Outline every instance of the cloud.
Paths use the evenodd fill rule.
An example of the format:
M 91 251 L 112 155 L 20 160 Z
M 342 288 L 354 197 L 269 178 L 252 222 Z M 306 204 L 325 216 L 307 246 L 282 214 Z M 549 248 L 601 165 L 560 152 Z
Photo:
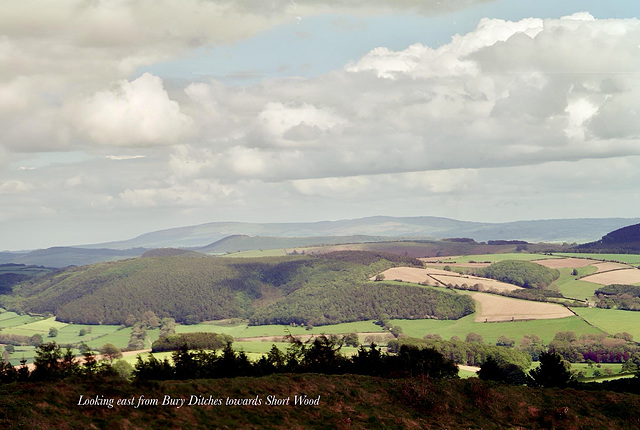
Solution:
M 131 82 L 122 80 L 116 89 L 98 92 L 77 107 L 74 117 L 81 132 L 94 142 L 106 145 L 129 146 L 139 146 L 176 143 L 189 134 L 192 120 L 181 112 L 178 102 L 171 100 L 165 90 L 161 79 L 145 72 L 140 78 Z
M 12 194 L 23 193 L 31 190 L 34 188 L 31 185 L 17 180 L 9 180 L 11 181 L 0 182 L 0 194 Z
M 640 80 L 634 71 L 640 68 L 639 46 L 640 24 L 638 20 L 597 20 L 587 13 L 580 13 L 559 19 L 526 19 L 516 22 L 484 18 L 473 32 L 452 38 L 452 42 L 435 49 L 417 44 L 399 52 L 379 47 L 338 71 L 316 78 L 269 81 L 251 88 L 253 110 L 262 103 L 256 121 L 262 126 L 251 133 L 235 133 L 233 154 L 251 155 L 246 169 L 234 168 L 235 175 L 272 181 L 292 179 L 347 177 L 393 173 L 535 165 L 548 162 L 640 155 L 638 120 Z M 225 115 L 246 124 L 247 119 L 230 104 Z M 232 153 L 221 147 L 221 158 L 231 157 Z
M 118 161 L 125 160 L 130 160 L 143 158 L 147 157 L 144 155 L 109 155 L 105 158 L 112 160 Z

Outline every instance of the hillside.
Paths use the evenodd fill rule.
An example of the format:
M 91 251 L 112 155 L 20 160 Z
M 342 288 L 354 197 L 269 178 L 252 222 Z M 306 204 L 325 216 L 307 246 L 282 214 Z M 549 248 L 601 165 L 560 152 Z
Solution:
M 126 249 L 138 247 L 151 248 L 174 247 L 202 247 L 232 235 L 291 238 L 300 237 L 355 236 L 381 236 L 395 239 L 465 237 L 473 238 L 477 241 L 500 240 L 525 240 L 531 242 L 585 242 L 595 240 L 609 231 L 631 224 L 640 222 L 640 219 L 606 218 L 565 219 L 524 221 L 501 223 L 486 223 L 462 221 L 447 218 L 433 217 L 397 217 L 375 216 L 365 218 L 344 220 L 303 223 L 263 223 L 217 222 L 150 232 L 129 240 L 99 244 L 83 245 L 82 248 L 101 248 Z
M 130 249 L 83 248 L 73 247 L 53 247 L 44 249 L 27 252 L 13 253 L 5 252 L 0 255 L 0 262 L 30 265 L 40 265 L 50 267 L 59 267 L 77 266 L 109 261 L 119 260 L 136 257 L 141 255 L 147 250 L 142 248 Z
M 605 234 L 600 240 L 580 245 L 575 250 L 586 252 L 600 252 L 623 253 L 629 253 L 640 252 L 640 224 L 636 224 L 634 225 L 630 225 Z
M 285 429 L 320 428 L 337 429 L 406 428 L 410 429 L 431 428 L 447 429 L 486 428 L 628 429 L 640 426 L 640 397 L 636 394 L 608 392 L 579 391 L 574 389 L 537 389 L 521 386 L 496 385 L 473 378 L 464 380 L 392 379 L 352 375 L 275 375 L 257 378 L 243 377 L 217 380 L 165 381 L 136 386 L 125 382 L 72 380 L 52 383 L 31 383 L 0 385 L 0 402 L 3 406 L 0 416 L 0 426 L 5 429 L 36 428 L 44 430 L 67 428 L 159 428 L 211 428 L 213 422 L 217 428 L 262 428 Z M 260 399 L 260 405 L 229 406 L 226 399 Z M 303 395 L 315 400 L 319 398 L 318 405 L 294 406 L 294 397 Z M 183 407 L 161 405 L 166 395 L 171 399 L 186 399 Z M 136 406 L 140 398 L 158 400 L 158 406 Z M 87 401 L 98 399 L 103 405 L 78 405 L 80 399 Z M 134 398 L 134 406 L 117 405 L 117 400 Z M 275 405 L 275 399 L 289 398 L 290 404 Z M 221 399 L 222 405 L 206 405 L 212 399 Z M 114 399 L 112 408 L 105 405 L 105 399 Z
M 375 318 L 384 312 L 392 318 L 425 318 L 432 317 L 456 319 L 474 311 L 473 302 L 469 297 L 419 287 L 390 285 L 367 282 L 370 276 L 395 265 L 421 266 L 421 261 L 396 255 L 366 252 L 338 252 L 317 256 L 296 256 L 254 259 L 234 259 L 210 257 L 171 256 L 149 257 L 72 268 L 47 275 L 36 281 L 19 285 L 11 296 L 0 296 L 2 305 L 7 309 L 36 313 L 53 313 L 59 321 L 92 324 L 123 324 L 129 315 L 139 318 L 149 309 L 161 317 L 173 317 L 179 322 L 189 323 L 226 318 L 252 318 L 253 324 L 308 324 L 319 325 Z
M 358 243 L 388 241 L 389 237 L 360 235 L 352 236 L 324 236 L 302 237 L 271 237 L 240 235 L 231 235 L 205 246 L 193 249 L 199 252 L 209 254 L 233 252 L 238 252 L 265 249 L 287 249 L 303 247 L 320 246 Z

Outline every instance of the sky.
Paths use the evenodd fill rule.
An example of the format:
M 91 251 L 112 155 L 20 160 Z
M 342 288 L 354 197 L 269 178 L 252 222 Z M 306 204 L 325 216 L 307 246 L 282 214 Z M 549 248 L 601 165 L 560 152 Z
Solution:
M 122 240 L 155 230 L 219 221 L 270 222 L 307 222 L 375 216 L 438 216 L 470 221 L 497 222 L 538 219 L 640 216 L 640 6 L 637 1 L 405 0 L 60 0 L 25 0 L 0 4 L 0 250 L 21 250 Z

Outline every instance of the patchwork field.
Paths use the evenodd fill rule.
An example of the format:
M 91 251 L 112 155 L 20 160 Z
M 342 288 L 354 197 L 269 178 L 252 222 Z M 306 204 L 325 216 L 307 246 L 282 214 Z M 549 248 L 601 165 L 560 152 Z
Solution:
M 599 262 L 591 264 L 598 269 L 597 270 L 596 273 L 604 272 L 614 270 L 626 269 L 630 269 L 633 268 L 624 263 L 610 262 Z
M 507 260 L 518 260 L 527 261 L 547 259 L 555 259 L 562 258 L 554 255 L 548 255 L 525 253 L 503 253 L 501 254 L 489 254 L 469 255 L 453 257 L 444 257 L 439 260 L 444 263 L 451 263 L 490 262 L 495 262 Z
M 595 274 L 587 276 L 581 279 L 584 281 L 605 285 L 614 284 L 636 284 L 640 283 L 640 269 L 621 269 L 619 270 L 612 270 L 604 272 L 598 272 Z
M 586 253 L 554 253 L 554 256 L 570 257 L 590 259 L 602 261 L 611 261 L 624 263 L 634 265 L 640 265 L 640 254 L 608 254 Z
M 579 268 L 595 264 L 593 260 L 576 258 L 560 258 L 558 259 L 550 259 L 532 260 L 532 262 L 542 265 L 546 267 L 555 269 L 562 268 Z
M 511 291 L 521 289 L 521 287 L 491 279 L 473 276 L 457 274 L 453 272 L 432 268 L 424 268 L 398 267 L 386 270 L 382 273 L 386 280 L 399 280 L 404 282 L 421 283 L 437 286 L 445 286 L 449 284 L 460 286 L 463 284 L 471 285 L 481 284 L 481 291 L 487 291 L 493 289 L 497 291 Z
M 489 294 L 475 293 L 471 295 L 479 305 L 475 318 L 475 322 L 490 322 L 524 320 L 545 319 L 552 319 L 569 317 L 574 315 L 571 311 L 563 306 L 549 303 L 526 301 Z

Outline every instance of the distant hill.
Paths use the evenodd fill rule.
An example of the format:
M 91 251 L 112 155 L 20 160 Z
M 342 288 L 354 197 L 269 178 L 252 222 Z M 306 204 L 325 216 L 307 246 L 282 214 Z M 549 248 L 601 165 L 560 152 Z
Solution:
M 362 235 L 352 236 L 325 236 L 303 237 L 269 237 L 241 235 L 233 235 L 199 248 L 193 248 L 199 252 L 210 254 L 266 249 L 287 249 L 303 247 L 331 245 L 374 242 L 389 241 L 390 237 L 376 236 L 366 236 Z
M 627 253 L 640 252 L 640 224 L 633 224 L 610 232 L 606 234 L 598 241 L 583 244 L 577 247 L 578 250 L 592 252 L 592 251 L 618 253 Z
M 0 294 L 9 294 L 12 292 L 13 286 L 25 281 L 38 278 L 48 274 L 56 269 L 46 267 L 11 263 L 6 263 L 4 264 L 0 264 Z
M 38 265 L 50 267 L 61 267 L 86 265 L 101 262 L 119 260 L 136 257 L 141 255 L 147 250 L 142 248 L 121 250 L 100 248 L 94 249 L 71 247 L 54 247 L 50 248 L 28 252 L 12 253 L 2 253 L 2 263 L 14 263 L 30 265 Z
M 504 244 L 503 241 L 552 242 L 582 243 L 596 240 L 611 231 L 640 222 L 640 218 L 596 218 L 523 221 L 504 223 L 485 223 L 469 222 L 437 217 L 393 217 L 378 216 L 358 219 L 309 223 L 264 223 L 218 222 L 151 232 L 126 241 L 68 247 L 57 247 L 27 252 L 0 252 L 0 263 L 16 263 L 54 267 L 63 267 L 126 259 L 139 256 L 151 249 L 179 248 L 209 254 L 219 254 L 248 250 L 285 249 L 315 246 L 332 246 L 363 243 L 380 244 L 391 241 L 422 241 L 449 238 L 466 238 L 491 244 Z
M 237 235 L 267 238 L 314 238 L 325 241 L 327 237 L 356 237 L 361 236 L 384 237 L 396 239 L 431 239 L 453 237 L 463 237 L 472 238 L 477 241 L 500 240 L 520 240 L 532 242 L 574 242 L 581 243 L 595 240 L 610 231 L 635 223 L 640 223 L 640 218 L 629 219 L 621 218 L 589 218 L 522 221 L 503 223 L 486 223 L 470 222 L 438 217 L 396 217 L 376 216 L 357 219 L 303 223 L 264 223 L 218 222 L 151 232 L 129 240 L 82 246 L 82 248 L 97 248 L 126 249 L 139 247 L 150 248 L 176 247 L 181 248 L 201 248 L 228 237 Z

